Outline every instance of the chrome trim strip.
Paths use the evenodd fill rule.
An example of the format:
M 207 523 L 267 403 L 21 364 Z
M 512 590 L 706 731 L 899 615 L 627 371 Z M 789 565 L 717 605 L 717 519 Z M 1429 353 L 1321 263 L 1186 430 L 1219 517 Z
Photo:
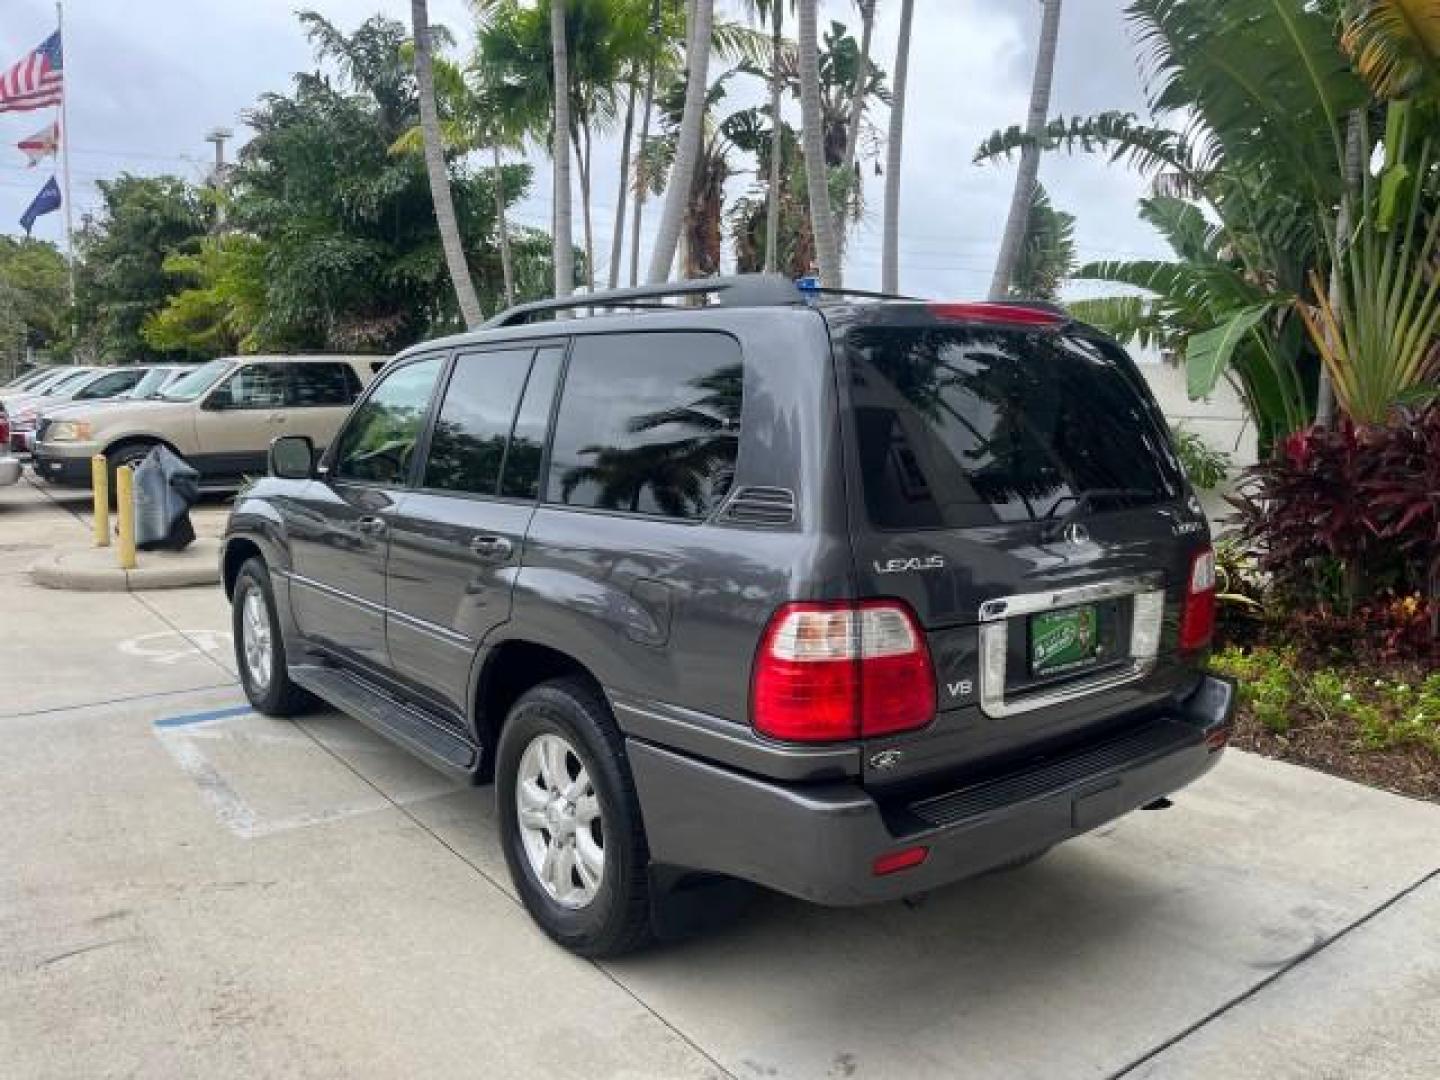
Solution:
M 1085 603 L 1117 598 L 1163 588 L 1163 575 L 1156 572 L 1140 575 L 1129 576 L 1081 586 L 995 598 L 983 603 L 980 608 L 980 622 L 991 622 L 1014 616 Z
M 411 629 L 424 634 L 448 645 L 467 651 L 473 651 L 476 643 L 464 634 L 392 608 L 386 608 L 387 615 Z
M 1084 586 L 998 598 L 982 604 L 979 638 L 979 702 L 982 712 L 990 718 L 1001 718 L 1061 704 L 1138 681 L 1156 669 L 1160 626 L 1164 608 L 1163 576 L 1157 573 L 1116 579 Z M 1005 693 L 1007 671 L 1010 619 L 1042 611 L 1122 597 L 1146 598 L 1147 602 L 1132 605 L 1131 645 L 1143 640 L 1151 641 L 1151 647 L 1141 652 L 1132 652 L 1128 663 L 1118 669 L 1111 668 L 1088 679 L 1078 679 L 1050 692 L 1037 692 L 1009 701 Z M 1142 618 L 1152 619 L 1156 625 L 1142 628 L 1139 624 Z
M 386 607 L 293 572 L 277 569 L 272 573 L 304 586 L 382 617 L 393 618 L 410 628 L 453 647 L 472 652 L 477 642 L 463 634 L 396 609 Z

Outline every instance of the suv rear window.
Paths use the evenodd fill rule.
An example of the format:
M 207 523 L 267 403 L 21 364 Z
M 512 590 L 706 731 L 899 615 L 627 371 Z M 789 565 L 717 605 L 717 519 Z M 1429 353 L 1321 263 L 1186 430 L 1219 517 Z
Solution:
M 1166 435 L 1129 368 L 1129 360 L 1115 346 L 1078 335 L 972 327 L 891 327 L 856 328 L 849 336 L 851 392 L 865 500 L 871 523 L 882 529 L 956 528 L 1039 519 L 1060 514 L 1089 493 L 1093 510 L 1150 505 L 1179 499 L 1183 487 Z

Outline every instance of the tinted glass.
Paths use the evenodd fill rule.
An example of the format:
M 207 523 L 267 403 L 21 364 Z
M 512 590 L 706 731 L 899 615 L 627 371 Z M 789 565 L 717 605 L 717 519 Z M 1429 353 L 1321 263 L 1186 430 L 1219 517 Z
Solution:
M 286 365 L 276 364 L 253 364 L 239 370 L 218 388 L 210 400 L 213 404 L 234 409 L 280 408 L 286 403 Z
M 742 398 L 742 361 L 737 343 L 720 334 L 649 333 L 645 334 L 583 336 L 576 339 L 557 420 L 547 493 L 550 502 L 681 518 L 704 518 L 723 497 L 731 482 L 737 450 Z
M 289 405 L 296 407 L 345 407 L 353 402 L 360 388 L 358 378 L 347 364 L 335 363 L 306 363 L 289 365 Z
M 423 426 L 437 377 L 443 365 L 443 357 L 431 357 L 411 363 L 389 372 L 349 419 L 336 444 L 333 473 L 337 478 L 385 484 L 403 484 L 407 482 L 416 444 Z
M 78 400 L 104 399 L 118 394 L 134 386 L 146 373 L 146 369 L 132 369 L 107 373 L 95 379 L 76 392 L 75 397 Z
M 437 489 L 491 495 L 496 493 L 508 436 L 528 373 L 533 349 L 459 354 L 437 418 L 426 463 L 423 486 Z
M 555 391 L 564 354 L 564 348 L 552 347 L 539 350 L 533 363 L 507 451 L 500 493 L 507 497 L 533 499 L 538 497 L 543 450 Z
M 851 382 L 866 503 L 872 522 L 882 528 L 960 527 L 1044 518 L 1062 513 L 1088 492 L 1091 511 L 1145 505 L 1179 498 L 1180 480 L 1167 440 L 1125 356 L 1112 346 L 1079 337 L 998 329 L 917 329 L 889 327 L 860 329 L 850 335 Z

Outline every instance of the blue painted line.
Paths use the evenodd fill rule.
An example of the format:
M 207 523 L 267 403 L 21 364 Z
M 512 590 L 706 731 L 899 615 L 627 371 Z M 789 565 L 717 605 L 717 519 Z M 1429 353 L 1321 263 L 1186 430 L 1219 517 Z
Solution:
M 154 726 L 158 728 L 171 728 L 187 726 L 246 714 L 254 711 L 250 705 L 243 705 L 208 711 L 166 717 L 154 721 Z

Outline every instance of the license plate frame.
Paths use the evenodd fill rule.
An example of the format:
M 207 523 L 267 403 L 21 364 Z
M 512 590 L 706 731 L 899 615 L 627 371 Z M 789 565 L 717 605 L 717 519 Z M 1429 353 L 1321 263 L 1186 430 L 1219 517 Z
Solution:
M 1035 613 L 1029 617 L 1027 645 L 1031 675 L 1037 678 L 1054 677 L 1094 667 L 1098 663 L 1100 655 L 1100 633 L 1098 605 L 1091 603 Z

